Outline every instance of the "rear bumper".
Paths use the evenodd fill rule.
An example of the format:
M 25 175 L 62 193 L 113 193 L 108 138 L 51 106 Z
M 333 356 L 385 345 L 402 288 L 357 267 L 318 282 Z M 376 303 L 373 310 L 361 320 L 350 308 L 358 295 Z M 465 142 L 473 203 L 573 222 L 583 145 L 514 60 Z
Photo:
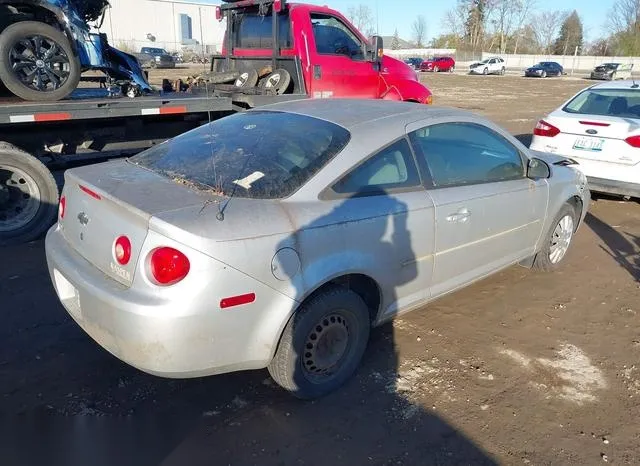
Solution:
M 619 181 L 592 177 L 587 177 L 589 185 L 591 191 L 617 195 L 630 196 L 640 198 L 640 184 L 638 183 L 623 182 Z
M 293 301 L 281 294 L 228 267 L 222 267 L 217 271 L 207 267 L 208 271 L 220 275 L 217 281 L 198 279 L 200 286 L 169 294 L 136 291 L 134 286 L 127 288 L 109 278 L 79 255 L 70 247 L 56 225 L 49 230 L 46 239 L 46 254 L 48 269 L 58 297 L 69 314 L 84 331 L 99 344 L 119 359 L 147 373 L 170 378 L 196 377 L 248 369 L 266 368 L 275 350 L 280 332 L 294 307 Z M 221 288 L 237 289 L 238 285 L 244 290 L 255 290 L 257 302 L 230 310 L 220 310 L 219 305 Z M 229 276 L 221 275 L 229 270 Z

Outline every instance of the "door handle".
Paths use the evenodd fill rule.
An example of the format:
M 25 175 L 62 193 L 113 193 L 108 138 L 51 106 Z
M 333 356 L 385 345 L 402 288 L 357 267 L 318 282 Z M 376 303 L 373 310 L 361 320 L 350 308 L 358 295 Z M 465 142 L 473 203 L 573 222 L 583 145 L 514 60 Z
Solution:
M 462 209 L 461 209 L 457 212 L 450 215 L 445 218 L 449 222 L 463 223 L 467 222 L 471 215 L 470 211 L 468 209 L 464 208 Z

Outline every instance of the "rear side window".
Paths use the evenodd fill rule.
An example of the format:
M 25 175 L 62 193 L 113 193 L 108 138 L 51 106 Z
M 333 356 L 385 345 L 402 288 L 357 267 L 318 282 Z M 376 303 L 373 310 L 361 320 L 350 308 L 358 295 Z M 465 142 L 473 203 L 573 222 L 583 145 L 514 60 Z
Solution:
M 131 162 L 154 171 L 196 189 L 206 190 L 220 195 L 258 199 L 274 199 L 287 197 L 303 185 L 329 161 L 344 148 L 350 139 L 350 134 L 345 128 L 323 120 L 291 113 L 251 111 L 223 118 L 186 133 L 132 157 Z
M 261 16 L 256 13 L 240 15 L 236 20 L 234 25 L 235 37 L 235 46 L 239 48 L 254 49 L 269 49 L 273 48 L 273 40 L 272 17 L 269 15 Z M 278 15 L 278 26 L 279 44 L 280 48 L 290 48 L 294 45 L 292 43 L 290 22 L 288 13 L 282 13 Z
M 337 193 L 344 194 L 374 192 L 379 194 L 380 190 L 416 187 L 421 184 L 417 169 L 415 165 L 412 153 L 407 140 L 403 138 L 382 150 L 357 167 L 334 185 L 332 189 Z
M 613 116 L 636 118 L 640 118 L 640 90 L 628 89 L 596 89 L 587 89 L 579 94 L 566 105 L 563 109 L 567 113 Z
M 491 129 L 481 125 L 469 123 L 444 123 L 425 127 L 413 132 L 410 136 L 412 142 L 425 159 L 435 187 L 446 187 L 504 181 L 524 178 L 524 167 L 521 156 L 517 148 Z

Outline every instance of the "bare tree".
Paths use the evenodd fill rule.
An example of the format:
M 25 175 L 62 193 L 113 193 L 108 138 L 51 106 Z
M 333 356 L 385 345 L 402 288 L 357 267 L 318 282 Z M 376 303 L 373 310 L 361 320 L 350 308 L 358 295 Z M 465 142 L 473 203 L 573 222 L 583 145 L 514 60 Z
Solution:
M 516 19 L 515 34 L 515 43 L 513 51 L 514 54 L 517 54 L 518 46 L 521 39 L 524 27 L 532 13 L 536 5 L 537 0 L 519 0 L 520 6 L 519 12 Z
M 427 23 L 426 18 L 422 15 L 418 15 L 412 24 L 412 37 L 417 47 L 420 48 L 424 47 L 425 43 L 426 36 L 427 30 Z
M 354 7 L 349 8 L 347 15 L 349 19 L 354 25 L 360 31 L 366 36 L 372 36 L 375 32 L 375 18 L 372 10 L 367 4 L 360 4 Z
M 566 12 L 555 10 L 557 11 L 545 11 L 535 16 L 533 22 L 535 29 L 538 42 L 543 53 L 550 53 L 551 48 L 558 34 L 561 25 L 567 16 Z
M 640 0 L 616 0 L 609 14 L 609 22 L 615 34 L 618 34 L 628 32 L 635 29 L 636 31 L 640 26 Z
M 467 6 L 464 1 L 458 1 L 455 7 L 449 10 L 445 13 L 444 22 L 447 28 L 448 32 L 462 38 L 465 33 L 465 24 L 467 13 Z

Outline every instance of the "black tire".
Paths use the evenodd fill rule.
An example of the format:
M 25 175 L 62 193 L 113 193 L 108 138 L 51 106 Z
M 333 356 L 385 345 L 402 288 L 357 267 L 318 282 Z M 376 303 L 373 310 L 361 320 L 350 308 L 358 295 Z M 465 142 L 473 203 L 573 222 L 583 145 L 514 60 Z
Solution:
M 235 86 L 239 88 L 252 88 L 256 86 L 259 79 L 258 72 L 254 69 L 243 73 L 242 72 L 235 81 Z
M 506 71 L 504 67 L 503 67 L 500 72 L 500 75 L 504 76 Z
M 541 78 L 546 78 L 547 76 L 547 75 L 546 71 L 543 71 L 541 75 Z
M 9 144 L 0 142 L 0 246 L 4 246 L 28 242 L 41 237 L 55 221 L 57 217 L 59 196 L 58 187 L 53 176 L 46 166 L 33 156 Z M 30 197 L 24 196 L 27 190 Z
M 551 260 L 552 249 L 552 245 L 557 242 L 556 231 L 561 220 L 568 216 L 571 218 L 572 226 L 571 236 L 567 245 L 567 249 L 569 248 L 577 225 L 577 214 L 573 206 L 565 203 L 556 216 L 551 226 L 544 239 L 543 245 L 539 252 L 537 253 L 533 263 L 533 268 L 537 270 L 548 272 L 553 271 L 560 267 L 566 255 L 566 251 L 559 260 L 555 261 Z
M 437 66 L 436 66 L 433 68 L 433 72 L 436 73 L 440 72 L 439 71 L 439 67 Z
M 326 395 L 343 385 L 355 372 L 365 351 L 369 338 L 370 324 L 368 308 L 360 296 L 344 287 L 336 286 L 326 289 L 311 297 L 308 301 L 304 302 L 286 326 L 275 355 L 268 368 L 270 375 L 277 384 L 297 397 L 303 399 L 313 399 Z M 334 332 L 331 337 L 335 338 L 336 329 L 346 335 L 346 340 L 331 340 L 332 344 L 342 346 L 338 360 L 327 370 L 331 373 L 323 373 L 318 362 L 322 362 L 322 356 L 314 354 L 322 346 L 323 338 L 329 338 L 329 331 Z
M 292 81 L 289 72 L 283 69 L 276 69 L 266 77 L 263 83 L 263 87 L 266 89 L 271 89 L 275 90 L 275 93 L 279 95 L 286 93 L 289 88 Z
M 226 72 L 215 72 L 206 76 L 206 80 L 213 84 L 217 84 L 230 83 L 235 81 L 240 75 L 240 73 L 233 71 L 228 71 Z
M 455 71 L 455 66 L 453 66 L 449 68 L 449 72 L 452 73 Z
M 488 75 L 488 68 L 485 67 L 483 70 L 483 75 Z
M 56 101 L 65 98 L 76 89 L 80 80 L 81 70 L 80 62 L 75 54 L 67 37 L 57 29 L 47 24 L 33 21 L 22 21 L 14 24 L 6 28 L 0 35 L 0 79 L 13 94 L 25 100 L 32 101 Z M 56 44 L 64 53 L 68 62 L 68 75 L 64 81 L 58 88 L 46 91 L 34 89 L 25 84 L 13 71 L 10 54 L 13 47 L 21 40 L 36 36 L 43 37 Z M 46 67 L 44 61 L 41 66 Z M 36 72 L 40 75 L 40 71 Z

